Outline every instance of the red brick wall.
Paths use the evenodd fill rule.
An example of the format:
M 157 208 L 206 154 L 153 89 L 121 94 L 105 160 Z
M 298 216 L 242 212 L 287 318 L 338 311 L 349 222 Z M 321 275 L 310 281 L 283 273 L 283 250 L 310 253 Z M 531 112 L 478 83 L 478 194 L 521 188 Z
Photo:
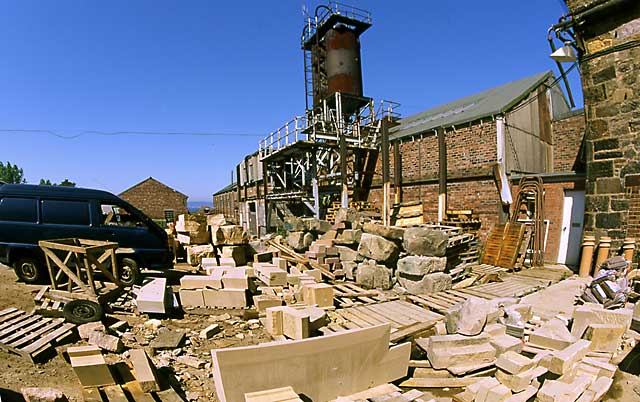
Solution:
M 220 194 L 218 194 L 213 196 L 213 213 L 218 214 L 223 214 L 227 220 L 234 222 L 238 221 L 237 200 L 237 192 L 234 190 Z
M 549 221 L 549 229 L 547 239 L 545 254 L 545 261 L 550 262 L 557 262 L 559 247 L 562 231 L 564 196 L 566 190 L 584 190 L 584 178 L 580 178 L 575 181 L 567 181 L 544 184 L 544 219 Z M 515 201 L 518 191 L 518 184 L 512 185 L 512 193 Z
M 479 174 L 486 174 L 491 171 L 492 166 L 496 161 L 496 124 L 492 121 L 482 123 L 478 122 L 470 126 L 447 131 L 445 136 L 447 147 L 447 164 L 449 177 L 473 176 Z M 405 183 L 426 178 L 437 178 L 439 166 L 438 155 L 438 141 L 435 134 L 431 133 L 420 138 L 416 137 L 414 141 L 407 139 L 400 145 L 400 154 L 402 158 L 402 178 Z M 381 176 L 382 166 L 380 153 L 378 159 L 376 173 Z M 393 176 L 393 147 L 390 148 L 390 171 Z
M 187 213 L 187 196 L 184 195 L 153 179 L 148 179 L 129 189 L 119 195 L 120 197 L 139 209 L 152 219 L 164 219 L 164 210 L 174 210 L 177 220 L 177 215 Z
M 480 180 L 466 180 L 450 181 L 447 186 L 448 196 L 448 209 L 471 209 L 478 214 L 482 223 L 480 234 L 482 242 L 488 233 L 499 220 L 500 201 L 496 186 L 492 180 Z M 422 201 L 423 203 L 425 221 L 437 221 L 438 205 L 438 183 L 403 186 L 403 202 Z M 370 191 L 369 201 L 373 203 L 375 207 L 382 208 L 382 191 L 379 187 Z
M 553 136 L 553 172 L 565 172 L 574 171 L 574 168 L 584 134 L 586 125 L 584 113 L 580 113 L 563 119 L 552 122 Z

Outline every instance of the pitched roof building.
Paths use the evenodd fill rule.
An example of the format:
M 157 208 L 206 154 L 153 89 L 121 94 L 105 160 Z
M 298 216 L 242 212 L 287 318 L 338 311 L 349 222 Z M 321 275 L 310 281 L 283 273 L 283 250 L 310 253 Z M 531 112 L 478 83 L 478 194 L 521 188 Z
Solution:
M 152 219 L 159 220 L 164 220 L 168 222 L 172 222 L 176 220 L 178 215 L 187 213 L 187 202 L 188 196 L 170 187 L 151 177 L 150 177 L 123 191 L 119 196 L 143 212 Z

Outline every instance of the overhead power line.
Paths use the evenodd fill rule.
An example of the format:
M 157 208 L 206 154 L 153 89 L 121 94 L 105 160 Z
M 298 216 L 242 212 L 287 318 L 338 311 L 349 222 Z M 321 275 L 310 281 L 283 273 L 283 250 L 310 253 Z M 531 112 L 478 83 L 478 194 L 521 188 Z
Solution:
M 264 134 L 228 132 L 199 132 L 165 131 L 127 131 L 127 130 L 107 132 L 108 131 L 88 130 L 84 130 L 74 134 L 63 134 L 57 131 L 45 129 L 18 129 L 0 128 L 0 133 L 20 133 L 43 134 L 48 134 L 63 139 L 75 139 L 87 135 L 112 136 L 140 135 L 149 136 L 196 136 L 209 137 L 213 136 L 222 137 L 226 136 L 231 137 L 236 137 L 240 136 L 249 137 L 261 137 L 266 135 Z

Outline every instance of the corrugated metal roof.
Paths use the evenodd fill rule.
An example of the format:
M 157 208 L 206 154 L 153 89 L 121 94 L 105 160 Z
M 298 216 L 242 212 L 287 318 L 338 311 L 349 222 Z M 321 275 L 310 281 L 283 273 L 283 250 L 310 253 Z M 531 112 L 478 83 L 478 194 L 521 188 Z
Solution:
M 214 196 L 225 193 L 231 191 L 235 189 L 237 185 L 237 183 L 231 183 L 213 194 Z
M 521 101 L 533 90 L 554 74 L 549 70 L 473 95 L 451 102 L 399 120 L 400 125 L 393 127 L 390 131 L 390 140 L 394 140 L 408 136 L 431 131 L 439 127 L 451 127 L 483 118 L 502 113 Z

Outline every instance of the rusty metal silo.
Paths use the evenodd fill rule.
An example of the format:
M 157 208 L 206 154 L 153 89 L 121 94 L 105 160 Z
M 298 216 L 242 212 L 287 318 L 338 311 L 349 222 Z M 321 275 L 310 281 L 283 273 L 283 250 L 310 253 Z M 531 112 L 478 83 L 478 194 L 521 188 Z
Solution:
M 360 96 L 363 94 L 360 50 L 360 42 L 357 34 L 349 28 L 344 26 L 338 26 L 329 30 L 325 36 L 326 56 L 327 95 L 339 92 Z

